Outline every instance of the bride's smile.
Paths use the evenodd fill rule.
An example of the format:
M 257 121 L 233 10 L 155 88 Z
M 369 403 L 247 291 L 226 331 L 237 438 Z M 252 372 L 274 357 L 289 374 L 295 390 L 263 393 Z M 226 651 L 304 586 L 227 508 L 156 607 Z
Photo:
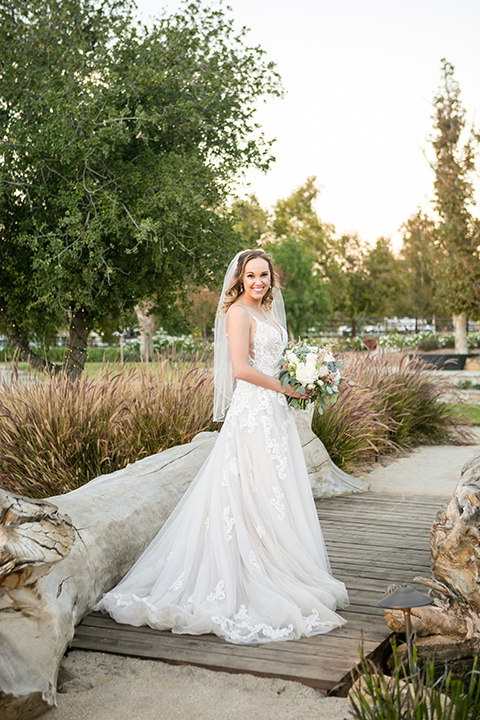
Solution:
M 243 279 L 243 301 L 258 305 L 261 301 L 268 290 L 271 282 L 270 272 L 268 264 L 263 258 L 256 258 L 251 260 L 246 264 Z

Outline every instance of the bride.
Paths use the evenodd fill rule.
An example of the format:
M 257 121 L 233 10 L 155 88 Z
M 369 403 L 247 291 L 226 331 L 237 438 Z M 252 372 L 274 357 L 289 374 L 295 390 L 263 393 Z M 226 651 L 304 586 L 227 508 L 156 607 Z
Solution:
M 285 640 L 328 632 L 346 622 L 334 610 L 349 605 L 345 584 L 333 578 L 314 503 L 300 441 L 286 397 L 300 397 L 290 384 L 284 389 L 277 377 L 287 337 L 282 299 L 271 258 L 261 250 L 247 250 L 234 257 L 225 277 L 216 317 L 214 371 L 215 381 L 214 420 L 225 420 L 215 447 L 167 522 L 121 582 L 103 597 L 94 609 L 107 611 L 117 622 L 189 634 L 214 633 L 232 643 L 254 643 Z

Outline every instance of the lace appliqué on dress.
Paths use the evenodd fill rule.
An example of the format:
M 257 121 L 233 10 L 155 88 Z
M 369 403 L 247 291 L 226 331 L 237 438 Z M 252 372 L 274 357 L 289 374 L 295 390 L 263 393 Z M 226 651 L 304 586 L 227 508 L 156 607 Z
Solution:
M 215 588 L 206 598 L 206 602 L 212 603 L 220 600 L 224 600 L 226 596 L 224 589 L 225 584 L 223 580 L 218 582 Z

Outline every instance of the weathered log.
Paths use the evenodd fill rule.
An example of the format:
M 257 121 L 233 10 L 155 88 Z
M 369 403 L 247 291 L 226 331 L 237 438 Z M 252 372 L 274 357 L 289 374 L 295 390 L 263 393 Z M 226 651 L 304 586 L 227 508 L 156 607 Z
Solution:
M 433 635 L 426 637 L 418 638 L 415 643 L 417 659 L 422 666 L 434 657 L 436 674 L 441 675 L 445 670 L 446 665 L 454 676 L 464 677 L 472 668 L 473 660 L 480 650 L 480 642 L 479 638 L 466 639 L 441 635 Z M 400 664 L 406 661 L 408 653 L 406 644 L 402 644 L 397 647 L 397 657 Z M 394 664 L 392 655 L 388 662 L 388 669 L 391 670 Z
M 52 566 L 68 555 L 75 539 L 74 531 L 69 518 L 58 513 L 56 506 L 44 500 L 33 500 L 0 491 L 0 596 L 6 591 L 33 583 L 49 572 Z
M 51 499 L 58 510 L 58 515 L 69 515 L 76 538 L 70 552 L 62 561 L 52 565 L 44 576 L 35 578 L 24 576 L 28 584 L 5 589 L 0 599 L 0 717 L 4 720 L 16 720 L 36 717 L 55 703 L 57 673 L 61 659 L 74 633 L 75 625 L 89 612 L 101 595 L 115 585 L 128 570 L 155 535 L 175 506 L 209 453 L 215 441 L 215 433 L 202 433 L 189 445 L 176 447 L 138 462 L 112 474 L 100 477 L 73 492 Z M 57 510 L 48 511 L 48 522 L 53 522 Z M 31 501 L 25 499 L 29 514 Z M 18 571 L 23 563 L 19 557 Z
M 434 581 L 416 577 L 415 582 L 424 582 L 430 589 L 429 595 L 433 598 L 433 604 L 411 609 L 411 619 L 412 629 L 417 637 L 423 637 L 431 635 L 439 635 L 462 638 L 470 638 L 478 634 L 480 627 L 480 621 L 475 610 L 460 598 L 455 596 L 448 588 Z M 387 624 L 395 633 L 405 633 L 405 621 L 403 612 L 399 610 L 384 609 L 384 613 Z
M 3 513 L 4 524 L 0 529 L 4 592 L 0 599 L 0 717 L 4 720 L 35 717 L 55 703 L 57 673 L 61 659 L 74 633 L 74 628 L 96 603 L 100 597 L 120 580 L 154 537 L 176 505 L 210 452 L 218 433 L 201 433 L 189 444 L 173 448 L 135 463 L 122 470 L 96 479 L 74 491 L 47 501 L 34 501 L 10 497 L 6 502 L 15 505 L 15 514 Z M 312 485 L 321 488 L 316 494 L 325 495 L 329 487 L 334 494 L 361 489 L 362 485 L 343 473 L 337 477 L 323 445 L 300 421 L 300 430 Z
M 434 577 L 444 583 L 478 611 L 480 610 L 480 454 L 465 465 L 453 497 L 447 507 L 439 512 L 432 529 L 431 539 L 432 571 Z
M 452 500 L 437 515 L 431 530 L 431 541 L 432 579 L 414 578 L 427 586 L 434 603 L 429 606 L 411 609 L 412 628 L 419 637 L 431 635 L 467 639 L 480 639 L 480 453 L 464 466 Z M 403 612 L 386 610 L 385 617 L 388 625 L 394 632 L 404 632 Z

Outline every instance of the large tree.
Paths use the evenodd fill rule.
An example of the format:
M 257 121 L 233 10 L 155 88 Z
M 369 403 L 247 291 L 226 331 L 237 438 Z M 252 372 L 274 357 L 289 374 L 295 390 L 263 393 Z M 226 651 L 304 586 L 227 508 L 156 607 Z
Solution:
M 432 140 L 435 153 L 434 169 L 435 173 L 435 205 L 440 218 L 437 239 L 440 256 L 438 265 L 437 290 L 439 298 L 453 318 L 455 332 L 456 352 L 467 353 L 466 328 L 468 316 L 478 317 L 480 313 L 480 223 L 472 214 L 472 206 L 474 201 L 472 179 L 475 167 L 475 148 L 478 137 L 472 131 L 465 141 L 463 137 L 466 122 L 464 109 L 461 102 L 459 86 L 454 77 L 454 67 L 448 62 L 442 59 L 442 82 L 434 101 L 436 133 Z
M 12 344 L 23 357 L 39 367 L 46 364 L 30 350 L 29 340 L 69 324 L 70 346 L 65 368 L 74 376 L 83 367 L 87 337 L 92 324 L 117 315 L 154 296 L 159 317 L 191 286 L 211 283 L 238 245 L 225 204 L 236 175 L 249 165 L 266 169 L 271 161 L 270 148 L 252 119 L 258 97 L 280 93 L 278 75 L 259 48 L 247 46 L 244 30 L 238 31 L 222 10 L 203 8 L 199 2 L 185 4 L 177 14 L 156 21 L 147 29 L 134 20 L 134 5 L 127 0 L 0 0 L 0 318 Z

